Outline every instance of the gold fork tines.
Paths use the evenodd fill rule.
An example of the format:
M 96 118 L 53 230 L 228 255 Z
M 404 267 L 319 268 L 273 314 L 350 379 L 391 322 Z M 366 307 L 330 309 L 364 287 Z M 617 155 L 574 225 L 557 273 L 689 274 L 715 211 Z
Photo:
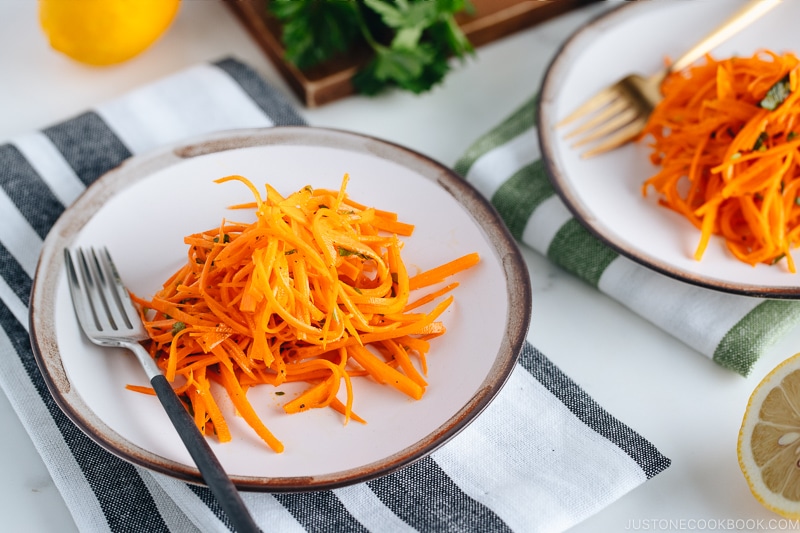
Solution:
M 564 139 L 576 139 L 571 146 L 578 147 L 603 139 L 590 149 L 583 152 L 582 157 L 588 158 L 614 149 L 635 139 L 643 130 L 656 104 L 661 98 L 659 88 L 666 71 L 647 78 L 636 75 L 629 75 L 600 92 L 559 123 L 556 127 L 561 127 L 575 121 L 586 119 L 566 135 Z
M 595 143 L 590 149 L 582 152 L 581 157 L 586 158 L 607 152 L 634 140 L 642 133 L 652 112 L 663 97 L 660 90 L 661 83 L 669 73 L 682 70 L 707 53 L 716 46 L 753 22 L 781 2 L 781 0 L 749 0 L 720 26 L 683 55 L 670 66 L 649 77 L 631 74 L 601 90 L 556 124 L 557 129 L 583 119 L 582 123 L 565 135 L 564 139 L 575 139 L 571 146 L 579 147 Z
M 586 101 L 569 115 L 555 125 L 558 129 L 584 117 L 602 108 L 610 109 L 613 102 L 619 102 L 615 86 L 609 86 L 601 90 L 592 97 Z M 587 128 L 588 127 L 585 123 L 582 127 L 565 136 L 565 138 L 573 136 L 574 134 Z

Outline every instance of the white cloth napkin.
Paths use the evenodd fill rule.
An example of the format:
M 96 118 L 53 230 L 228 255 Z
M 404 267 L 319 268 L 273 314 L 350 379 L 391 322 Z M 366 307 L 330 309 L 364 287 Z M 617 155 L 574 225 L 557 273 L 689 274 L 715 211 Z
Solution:
M 71 423 L 51 398 L 32 355 L 28 335 L 28 299 L 39 251 L 51 225 L 90 183 L 131 156 L 181 139 L 223 129 L 303 124 L 303 119 L 282 97 L 247 66 L 230 58 L 211 64 L 200 64 L 41 131 L 22 134 L 0 148 L 0 384 L 36 445 L 81 532 L 229 531 L 229 524 L 209 490 L 128 464 L 103 450 Z M 383 478 L 334 490 L 291 494 L 243 493 L 244 500 L 264 531 L 390 532 L 395 531 L 564 531 L 665 469 L 670 463 L 651 443 L 603 409 L 534 347 L 527 344 L 509 381 L 496 399 L 471 426 L 430 456 Z

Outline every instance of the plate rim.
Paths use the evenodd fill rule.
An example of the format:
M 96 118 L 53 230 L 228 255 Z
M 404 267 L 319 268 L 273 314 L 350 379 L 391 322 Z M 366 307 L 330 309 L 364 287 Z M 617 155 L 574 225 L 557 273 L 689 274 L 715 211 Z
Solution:
M 429 455 L 459 433 L 480 415 L 502 389 L 516 365 L 527 336 L 532 312 L 530 280 L 525 262 L 516 242 L 493 205 L 470 184 L 448 167 L 410 148 L 373 136 L 332 128 L 305 126 L 271 126 L 273 127 L 230 130 L 200 136 L 134 156 L 100 176 L 62 213 L 45 239 L 35 271 L 29 306 L 29 335 L 35 361 L 56 404 L 81 431 L 102 448 L 127 462 L 197 485 L 205 485 L 197 469 L 164 457 L 133 444 L 114 431 L 91 410 L 73 388 L 61 362 L 54 334 L 54 304 L 60 273 L 64 267 L 63 250 L 79 233 L 106 200 L 153 173 L 191 158 L 235 149 L 271 145 L 290 145 L 331 146 L 368 153 L 410 168 L 435 183 L 456 199 L 487 238 L 506 276 L 507 316 L 504 333 L 490 369 L 469 401 L 435 430 L 414 444 L 382 459 L 358 467 L 317 476 L 270 477 L 231 475 L 234 485 L 241 490 L 255 492 L 300 492 L 332 489 L 366 481 L 388 474 Z
M 701 273 L 690 272 L 638 250 L 632 245 L 626 246 L 616 235 L 601 224 L 594 222 L 594 214 L 583 208 L 569 185 L 569 178 L 561 175 L 567 173 L 555 164 L 555 134 L 547 125 L 556 122 L 549 118 L 551 114 L 548 105 L 558 90 L 558 76 L 569 50 L 580 43 L 584 38 L 598 27 L 606 25 L 613 26 L 626 17 L 635 16 L 637 10 L 655 9 L 650 2 L 641 3 L 636 2 L 617 5 L 597 15 L 575 31 L 561 44 L 545 70 L 537 104 L 536 128 L 539 133 L 538 140 L 545 172 L 553 188 L 572 215 L 587 231 L 610 249 L 644 267 L 678 281 L 719 292 L 737 295 L 773 299 L 800 299 L 800 285 L 776 285 L 772 286 L 741 282 L 733 282 L 711 278 Z M 659 8 L 669 2 L 661 2 Z

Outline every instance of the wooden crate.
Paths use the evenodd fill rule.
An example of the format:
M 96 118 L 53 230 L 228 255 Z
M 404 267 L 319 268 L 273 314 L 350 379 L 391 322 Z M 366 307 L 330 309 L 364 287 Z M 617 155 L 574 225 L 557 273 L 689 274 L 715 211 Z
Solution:
M 284 49 L 281 43 L 281 30 L 279 22 L 268 13 L 266 6 L 268 0 L 224 0 L 278 69 L 292 89 L 307 107 L 314 108 L 355 93 L 350 78 L 369 58 L 369 50 L 358 49 L 344 57 L 338 57 L 309 69 L 301 70 L 283 60 Z M 462 13 L 457 16 L 458 23 L 472 44 L 477 47 L 554 17 L 575 8 L 599 0 L 471 0 L 475 11 L 470 16 Z

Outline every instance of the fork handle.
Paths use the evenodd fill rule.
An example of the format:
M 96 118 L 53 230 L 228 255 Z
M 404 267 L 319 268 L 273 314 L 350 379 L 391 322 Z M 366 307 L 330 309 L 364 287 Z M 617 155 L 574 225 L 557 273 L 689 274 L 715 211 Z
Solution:
M 216 456 L 203 435 L 199 431 L 194 421 L 163 374 L 159 374 L 152 377 L 150 382 L 169 417 L 198 468 L 204 480 L 214 495 L 236 531 L 240 533 L 260 532 L 261 531 L 250 514 L 236 488 L 224 470 Z
M 669 69 L 671 71 L 678 71 L 682 70 L 732 36 L 779 4 L 782 0 L 750 0 L 716 29 L 692 48 L 677 59 Z
M 137 341 L 125 344 L 135 355 L 145 372 L 159 400 L 199 470 L 205 482 L 218 501 L 221 507 L 238 533 L 256 533 L 261 531 L 251 516 L 240 495 L 205 438 L 197 427 L 192 417 L 182 403 L 170 384 L 148 352 Z

